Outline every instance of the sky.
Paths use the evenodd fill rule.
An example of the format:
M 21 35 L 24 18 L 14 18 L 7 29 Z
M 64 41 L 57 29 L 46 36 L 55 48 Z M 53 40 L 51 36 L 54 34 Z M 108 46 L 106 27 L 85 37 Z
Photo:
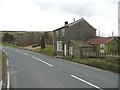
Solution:
M 64 26 L 64 22 L 67 21 L 69 23 L 73 22 L 73 19 L 77 20 L 81 18 L 83 18 L 91 25 L 98 30 L 96 31 L 97 35 L 106 36 L 111 36 L 113 31 L 113 35 L 118 35 L 118 1 L 120 0 L 0 0 L 0 31 L 6 30 L 7 31 L 52 31 L 62 26 Z

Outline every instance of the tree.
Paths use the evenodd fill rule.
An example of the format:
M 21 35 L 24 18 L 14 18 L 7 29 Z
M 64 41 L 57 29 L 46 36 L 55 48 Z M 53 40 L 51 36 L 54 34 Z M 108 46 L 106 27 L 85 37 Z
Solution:
M 49 32 L 51 31 L 47 32 L 44 32 L 43 37 L 44 35 L 44 39 L 46 44 L 51 45 L 53 44 L 53 32 Z
M 14 38 L 14 36 L 8 33 L 5 33 L 3 37 L 2 38 L 3 41 L 12 41 Z
M 40 45 L 42 50 L 43 49 L 45 48 L 45 42 L 43 37 L 42 37 Z

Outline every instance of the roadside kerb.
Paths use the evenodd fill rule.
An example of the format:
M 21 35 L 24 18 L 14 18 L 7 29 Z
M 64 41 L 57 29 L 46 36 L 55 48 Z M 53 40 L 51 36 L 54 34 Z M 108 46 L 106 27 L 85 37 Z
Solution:
M 9 90 L 10 86 L 10 78 L 9 67 L 9 63 L 8 59 L 6 59 L 7 61 L 7 88 L 6 86 L 7 90 Z M 2 49 L 3 51 L 6 55 L 7 57 L 7 55 L 6 51 Z

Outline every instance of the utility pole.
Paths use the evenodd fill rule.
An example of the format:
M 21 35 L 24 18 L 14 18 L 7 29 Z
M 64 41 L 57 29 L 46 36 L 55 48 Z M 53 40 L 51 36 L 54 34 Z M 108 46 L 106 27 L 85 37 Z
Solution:
M 5 32 L 5 27 L 6 27 L 4 24 L 3 28 L 4 26 L 4 30 Z

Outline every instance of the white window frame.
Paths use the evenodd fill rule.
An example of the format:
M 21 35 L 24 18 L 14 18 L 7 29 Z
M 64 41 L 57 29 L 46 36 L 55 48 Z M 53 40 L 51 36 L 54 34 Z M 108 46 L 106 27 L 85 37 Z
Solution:
M 61 37 L 64 37 L 65 35 L 65 29 L 63 29 L 65 28 L 61 29 Z
M 63 48 L 62 44 L 62 41 L 57 41 L 57 51 L 62 51 L 62 46 Z
M 73 55 L 73 47 L 69 47 L 69 51 L 70 55 Z

